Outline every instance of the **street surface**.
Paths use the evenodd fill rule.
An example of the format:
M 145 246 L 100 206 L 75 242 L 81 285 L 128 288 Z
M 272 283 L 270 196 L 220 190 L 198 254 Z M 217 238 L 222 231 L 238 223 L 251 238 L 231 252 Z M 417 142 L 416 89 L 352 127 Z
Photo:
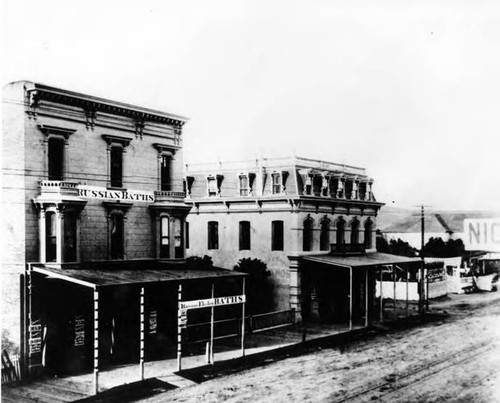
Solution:
M 344 348 L 325 348 L 303 355 L 263 364 L 259 367 L 210 380 L 203 383 L 173 390 L 138 401 L 143 402 L 338 402 L 346 401 L 353 402 L 383 401 L 396 402 L 500 402 L 500 292 L 454 296 L 431 306 L 431 312 L 446 312 L 450 315 L 444 319 L 408 329 L 389 330 L 372 338 L 355 342 Z

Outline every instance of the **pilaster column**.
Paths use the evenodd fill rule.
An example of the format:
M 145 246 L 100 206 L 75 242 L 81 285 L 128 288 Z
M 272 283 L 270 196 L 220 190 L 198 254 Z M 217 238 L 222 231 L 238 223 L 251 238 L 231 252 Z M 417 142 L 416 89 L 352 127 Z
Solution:
M 330 175 L 329 175 L 326 173 L 322 173 L 322 181 L 321 196 L 325 197 L 329 196 L 329 191 Z
M 62 207 L 58 207 L 56 213 L 56 263 L 63 263 L 64 237 L 64 212 Z
M 63 171 L 62 180 L 67 180 L 68 176 L 69 164 L 68 152 L 69 148 L 69 139 L 65 137 L 64 142 L 63 162 Z
M 352 188 L 351 195 L 351 199 L 356 200 L 358 199 L 359 182 L 358 179 L 354 179 L 352 182 Z
M 125 179 L 127 173 L 128 175 L 128 167 L 126 155 L 127 153 L 125 147 L 123 147 L 122 150 L 122 187 L 124 188 L 126 187 L 126 183 Z
M 175 218 L 173 217 L 169 217 L 169 258 L 171 259 L 175 258 Z
M 344 198 L 344 178 L 340 177 L 339 179 L 338 177 L 337 197 L 338 198 Z
M 302 322 L 301 305 L 301 272 L 297 256 L 289 256 L 290 263 L 289 267 L 290 271 L 290 308 L 295 310 L 295 318 L 296 322 Z
M 46 263 L 46 222 L 45 211 L 44 207 L 40 204 L 39 213 L 39 261 L 42 263 Z
M 369 201 L 373 200 L 372 193 L 372 189 L 373 181 L 369 181 L 367 184 L 366 200 Z
M 110 187 L 111 185 L 111 144 L 109 141 L 107 144 L 106 151 L 107 157 L 106 170 L 107 186 Z

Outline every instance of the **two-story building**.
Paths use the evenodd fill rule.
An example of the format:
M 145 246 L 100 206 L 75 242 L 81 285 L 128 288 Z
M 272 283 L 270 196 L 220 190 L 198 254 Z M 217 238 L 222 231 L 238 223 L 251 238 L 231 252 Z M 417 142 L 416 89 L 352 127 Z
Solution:
M 207 270 L 187 270 L 185 266 L 185 219 L 191 207 L 184 202 L 183 181 L 182 130 L 187 118 L 176 115 L 29 82 L 21 81 L 4 87 L 3 164 L 3 203 L 4 239 L 2 255 L 2 322 L 5 340 L 19 346 L 26 368 L 33 374 L 39 369 L 57 374 L 92 369 L 97 374 L 101 366 L 144 360 L 177 349 L 178 301 L 183 295 L 206 298 L 211 296 L 211 282 L 237 277 L 238 273 L 215 268 Z
M 382 267 L 398 265 L 403 266 L 416 260 L 377 253 L 375 246 L 376 216 L 383 203 L 377 201 L 373 192 L 373 179 L 368 176 L 364 168 L 305 158 L 292 157 L 268 159 L 264 158 L 247 161 L 186 165 L 185 182 L 188 203 L 193 206 L 186 220 L 189 231 L 188 255 L 210 255 L 218 267 L 233 268 L 241 258 L 258 258 L 267 264 L 274 287 L 275 310 L 295 309 L 297 320 L 310 319 L 332 322 L 364 317 L 367 323 L 369 310 L 374 311 L 375 289 L 375 276 L 381 274 Z

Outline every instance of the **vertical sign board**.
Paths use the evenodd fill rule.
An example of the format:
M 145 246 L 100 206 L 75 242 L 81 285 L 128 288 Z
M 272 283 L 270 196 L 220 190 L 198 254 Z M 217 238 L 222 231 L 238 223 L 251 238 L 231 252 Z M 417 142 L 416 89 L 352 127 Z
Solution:
M 496 218 L 480 219 L 468 219 L 464 220 L 464 237 L 463 239 L 466 250 L 480 250 L 490 252 L 500 252 L 500 217 Z

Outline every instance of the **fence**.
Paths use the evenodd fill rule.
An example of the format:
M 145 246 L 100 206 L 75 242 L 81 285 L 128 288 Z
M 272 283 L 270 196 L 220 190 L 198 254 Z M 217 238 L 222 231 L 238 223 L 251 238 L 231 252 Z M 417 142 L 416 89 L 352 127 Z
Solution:
M 1 370 L 2 378 L 1 380 L 2 384 L 7 384 L 16 382 L 21 379 L 20 374 L 20 368 L 19 357 L 16 355 L 14 355 L 11 360 L 6 350 L 2 350 L 2 366 Z
M 284 310 L 255 315 L 250 315 L 245 318 L 245 325 L 246 333 L 258 332 L 286 326 L 293 324 L 295 320 L 295 309 Z M 233 337 L 241 335 L 241 318 L 234 318 L 214 321 L 214 339 L 221 339 Z M 198 343 L 205 342 L 210 340 L 210 322 L 201 322 L 203 323 L 188 324 L 186 338 L 191 343 Z

